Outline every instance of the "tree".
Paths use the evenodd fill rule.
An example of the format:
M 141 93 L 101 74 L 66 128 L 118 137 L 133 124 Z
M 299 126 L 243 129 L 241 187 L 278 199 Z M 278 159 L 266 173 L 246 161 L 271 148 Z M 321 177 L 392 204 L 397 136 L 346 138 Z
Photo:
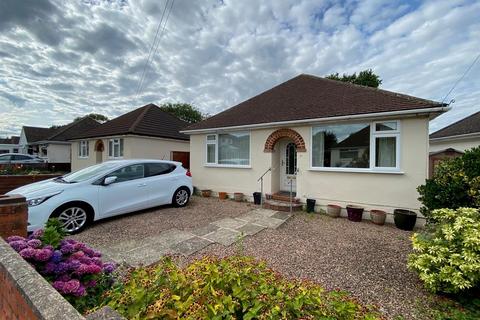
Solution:
M 205 119 L 207 116 L 201 113 L 201 111 L 189 104 L 185 103 L 164 103 L 159 107 L 164 111 L 169 113 L 179 118 L 180 119 L 189 123 L 193 123 L 198 122 Z
M 91 113 L 85 116 L 77 117 L 73 120 L 74 122 L 82 119 L 86 117 L 88 117 L 102 123 L 107 121 L 110 119 L 106 116 L 101 114 L 95 113 Z
M 368 70 L 361 71 L 358 75 L 354 73 L 350 75 L 344 74 L 340 77 L 338 73 L 333 73 L 325 77 L 328 79 L 351 83 L 359 85 L 367 86 L 371 87 L 378 88 L 382 82 L 381 78 L 372 71 L 372 69 L 366 69 Z

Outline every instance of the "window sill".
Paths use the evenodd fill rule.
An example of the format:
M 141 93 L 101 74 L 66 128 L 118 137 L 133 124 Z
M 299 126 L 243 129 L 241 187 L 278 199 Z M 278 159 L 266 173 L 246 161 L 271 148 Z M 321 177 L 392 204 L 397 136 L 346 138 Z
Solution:
M 86 156 L 78 156 L 78 159 L 87 159 L 90 157 Z
M 402 171 L 396 170 L 382 170 L 366 169 L 344 168 L 316 168 L 312 167 L 308 170 L 310 171 L 329 172 L 338 172 L 351 173 L 355 173 L 386 174 L 392 174 L 401 175 L 406 174 Z
M 249 165 L 230 165 L 212 164 L 204 164 L 204 167 L 208 167 L 225 168 L 230 168 L 247 169 L 251 169 L 251 166 Z
M 108 157 L 109 160 L 119 160 L 123 159 L 123 157 Z

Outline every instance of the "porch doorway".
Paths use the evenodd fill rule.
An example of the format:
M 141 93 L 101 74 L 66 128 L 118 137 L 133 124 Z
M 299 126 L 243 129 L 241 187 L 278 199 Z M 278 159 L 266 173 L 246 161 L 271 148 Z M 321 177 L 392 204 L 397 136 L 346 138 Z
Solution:
M 103 157 L 104 145 L 102 140 L 97 140 L 95 144 L 95 154 L 96 164 L 102 163 L 103 159 Z
M 296 184 L 297 162 L 297 147 L 295 143 L 291 141 L 287 140 L 285 141 L 279 141 L 280 161 L 280 191 L 284 191 L 289 192 L 290 190 L 296 193 Z M 291 189 L 290 188 L 290 182 L 291 184 Z

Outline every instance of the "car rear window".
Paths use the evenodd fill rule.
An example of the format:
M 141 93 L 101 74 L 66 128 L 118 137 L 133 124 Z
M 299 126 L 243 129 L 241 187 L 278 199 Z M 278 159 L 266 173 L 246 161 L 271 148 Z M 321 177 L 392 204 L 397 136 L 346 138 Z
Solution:
M 147 163 L 143 166 L 145 166 L 145 177 L 155 176 L 160 175 L 167 174 L 175 170 L 176 166 L 172 164 L 166 163 Z

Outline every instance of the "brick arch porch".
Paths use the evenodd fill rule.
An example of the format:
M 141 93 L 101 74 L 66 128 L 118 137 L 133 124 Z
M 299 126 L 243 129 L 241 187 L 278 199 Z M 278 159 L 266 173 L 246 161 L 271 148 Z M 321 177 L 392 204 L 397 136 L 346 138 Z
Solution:
M 277 130 L 270 134 L 265 143 L 264 152 L 274 152 L 274 147 L 278 140 L 285 138 L 290 138 L 295 143 L 297 152 L 306 152 L 305 142 L 301 135 L 296 131 L 292 129 L 287 128 L 283 128 Z

